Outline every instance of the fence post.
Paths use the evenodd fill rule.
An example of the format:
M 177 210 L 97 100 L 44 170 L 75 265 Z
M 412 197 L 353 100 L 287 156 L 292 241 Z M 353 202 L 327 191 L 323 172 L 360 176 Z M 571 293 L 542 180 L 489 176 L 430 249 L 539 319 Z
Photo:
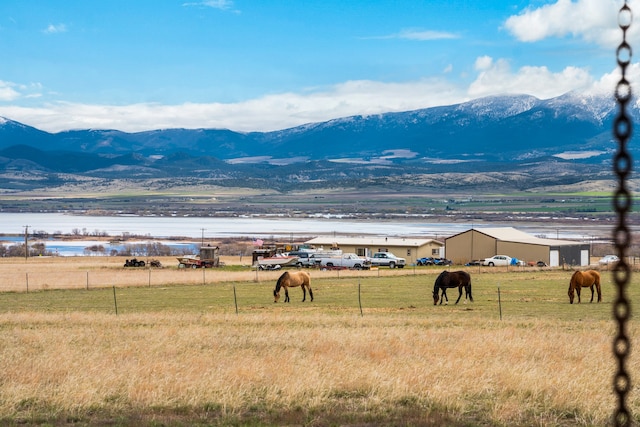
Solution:
M 113 293 L 114 301 L 115 311 L 116 317 L 118 314 L 117 300 L 116 295 L 116 288 L 114 284 L 113 289 Z
M 498 287 L 498 296 L 499 308 L 499 312 L 500 320 L 502 320 L 501 300 L 500 288 L 499 284 Z
M 89 273 L 87 270 L 86 275 L 86 290 L 90 289 L 89 288 Z
M 26 274 L 26 292 L 29 293 L 29 285 L 28 272 L 24 274 Z
M 149 268 L 148 273 L 148 287 L 151 287 L 151 268 Z
M 361 315 L 361 317 L 363 317 L 363 313 L 361 301 L 361 282 L 359 278 L 358 285 L 358 297 L 359 307 Z
M 234 283 L 233 289 L 234 299 L 236 314 L 238 314 L 238 307 L 236 293 L 236 287 Z

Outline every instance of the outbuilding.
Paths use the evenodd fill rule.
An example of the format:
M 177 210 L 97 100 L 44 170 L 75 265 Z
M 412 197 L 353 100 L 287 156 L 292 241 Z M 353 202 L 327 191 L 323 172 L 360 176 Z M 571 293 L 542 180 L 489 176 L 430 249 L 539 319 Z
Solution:
M 415 263 L 417 259 L 425 257 L 443 257 L 444 242 L 432 239 L 401 238 L 381 237 L 324 237 L 320 236 L 305 242 L 305 244 L 318 248 L 338 247 L 345 253 L 355 253 L 360 256 L 370 256 L 376 252 L 388 252 L 392 253 L 398 257 L 405 258 L 407 265 Z
M 565 264 L 577 266 L 588 266 L 590 261 L 590 244 L 565 240 L 539 238 L 511 227 L 500 227 L 498 228 L 473 228 L 445 239 L 445 256 L 456 264 L 464 264 L 473 260 L 479 260 L 497 255 L 506 255 L 523 261 L 536 263 L 541 261 L 550 266 L 559 266 Z

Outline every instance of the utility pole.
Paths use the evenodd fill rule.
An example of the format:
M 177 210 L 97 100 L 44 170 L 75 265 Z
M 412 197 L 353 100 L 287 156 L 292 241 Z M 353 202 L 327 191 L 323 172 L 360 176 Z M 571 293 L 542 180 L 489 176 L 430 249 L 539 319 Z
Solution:
M 24 235 L 25 243 L 25 260 L 27 260 L 29 255 L 28 240 L 28 230 L 29 226 L 27 224 L 25 227 L 24 225 L 25 231 L 25 237 Z
M 201 246 L 202 247 L 204 247 L 204 234 L 205 228 L 201 228 L 202 233 Z

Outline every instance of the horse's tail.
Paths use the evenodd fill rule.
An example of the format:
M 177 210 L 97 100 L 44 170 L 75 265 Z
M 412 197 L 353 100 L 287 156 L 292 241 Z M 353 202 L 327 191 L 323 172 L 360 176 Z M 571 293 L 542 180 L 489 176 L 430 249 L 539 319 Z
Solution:
M 472 286 L 471 279 L 469 276 L 468 288 L 468 292 L 470 301 L 473 302 L 472 290 Z
M 601 278 L 600 272 L 593 270 L 594 282 L 594 284 L 596 287 L 597 292 L 598 296 L 598 302 L 601 302 L 602 300 Z

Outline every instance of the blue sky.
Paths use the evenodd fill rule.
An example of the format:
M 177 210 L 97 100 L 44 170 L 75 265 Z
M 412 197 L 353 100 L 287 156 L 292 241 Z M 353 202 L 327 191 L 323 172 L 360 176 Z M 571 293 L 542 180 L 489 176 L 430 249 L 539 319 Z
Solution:
M 92 128 L 138 131 L 161 128 L 224 128 L 240 131 L 274 130 L 346 116 L 410 110 L 457 103 L 489 95 L 524 93 L 547 99 L 573 90 L 612 92 L 618 77 L 614 51 L 621 37 L 616 21 L 621 1 L 613 0 L 464 0 L 321 0 L 1 0 L 0 5 L 0 116 L 53 132 L 69 129 Z M 640 0 L 628 2 L 640 16 Z M 631 43 L 637 39 L 636 26 L 632 26 Z

